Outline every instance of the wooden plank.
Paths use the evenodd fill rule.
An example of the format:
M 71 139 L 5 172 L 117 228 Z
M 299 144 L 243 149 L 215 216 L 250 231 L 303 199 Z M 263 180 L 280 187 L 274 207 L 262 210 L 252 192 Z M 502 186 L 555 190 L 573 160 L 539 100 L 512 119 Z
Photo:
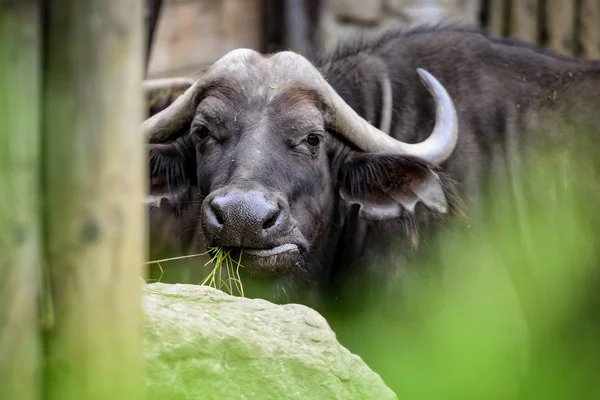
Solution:
M 575 27 L 575 2 L 563 0 L 547 0 L 547 7 L 548 45 L 551 49 L 564 54 L 571 55 L 575 53 L 574 31 Z
M 64 0 L 46 2 L 44 34 L 47 46 L 45 50 L 43 141 L 44 231 L 44 247 L 54 313 L 54 323 L 45 334 L 46 364 L 44 393 L 47 400 L 117 399 L 135 400 L 143 398 L 144 389 L 141 332 L 141 293 L 146 232 L 146 211 L 144 206 L 146 150 L 141 132 L 142 112 L 142 87 L 144 56 L 142 0 Z
M 0 0 L 0 86 L 0 295 L 0 400 L 38 400 L 41 395 L 39 374 L 41 341 L 39 335 L 39 323 L 37 302 L 41 268 L 39 243 L 40 223 L 38 204 L 40 85 L 40 8 L 37 0 L 6 1 Z
M 510 19 L 510 32 L 511 36 L 521 39 L 534 44 L 538 44 L 538 40 L 539 24 L 538 20 L 539 10 L 539 0 L 512 0 L 512 9 Z
M 157 25 L 159 18 L 160 20 L 161 13 L 163 6 L 163 0 L 146 0 L 145 3 L 146 7 L 145 11 L 146 21 L 146 65 L 146 71 L 148 68 L 149 61 L 152 50 L 152 46 Z
M 583 57 L 590 58 L 600 58 L 600 0 L 582 0 L 581 6 L 580 17 L 581 22 L 580 39 L 582 45 Z
M 497 36 L 502 36 L 505 34 L 507 14 L 507 0 L 490 0 L 488 7 L 488 29 L 491 34 Z

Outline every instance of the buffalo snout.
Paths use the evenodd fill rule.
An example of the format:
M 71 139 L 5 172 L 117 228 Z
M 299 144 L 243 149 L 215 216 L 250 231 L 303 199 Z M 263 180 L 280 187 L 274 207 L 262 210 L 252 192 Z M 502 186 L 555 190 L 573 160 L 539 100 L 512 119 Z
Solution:
M 230 247 L 265 248 L 273 245 L 279 235 L 285 232 L 289 222 L 289 206 L 283 197 L 274 193 L 258 190 L 247 190 L 236 188 L 225 188 L 212 193 L 206 198 L 202 207 L 202 219 L 205 235 L 211 245 Z

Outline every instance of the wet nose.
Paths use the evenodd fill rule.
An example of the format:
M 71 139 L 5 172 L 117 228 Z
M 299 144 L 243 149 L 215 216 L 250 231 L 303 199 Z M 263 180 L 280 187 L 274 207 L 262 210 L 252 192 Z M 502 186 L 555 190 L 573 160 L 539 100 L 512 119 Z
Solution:
M 287 220 L 282 201 L 276 196 L 267 194 L 261 191 L 253 190 L 246 191 L 242 190 L 229 190 L 207 198 L 204 206 L 203 216 L 204 230 L 208 240 L 216 245 L 232 247 L 255 247 L 259 248 L 267 244 L 273 236 L 280 232 Z

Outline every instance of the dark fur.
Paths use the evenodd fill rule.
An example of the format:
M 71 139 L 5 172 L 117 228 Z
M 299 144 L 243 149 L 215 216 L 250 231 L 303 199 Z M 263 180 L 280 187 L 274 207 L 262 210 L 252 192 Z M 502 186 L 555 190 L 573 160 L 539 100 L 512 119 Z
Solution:
M 475 212 L 477 200 L 491 174 L 508 174 L 506 160 L 525 151 L 529 142 L 526 133 L 540 111 L 583 104 L 600 99 L 600 66 L 599 62 L 571 59 L 515 40 L 493 38 L 476 29 L 447 26 L 431 26 L 405 30 L 392 30 L 376 38 L 358 37 L 345 41 L 331 54 L 311 58 L 330 84 L 359 114 L 377 126 L 381 119 L 382 100 L 380 82 L 382 66 L 391 81 L 393 92 L 391 135 L 406 142 L 420 142 L 432 131 L 434 120 L 434 101 L 416 75 L 416 68 L 425 68 L 445 86 L 454 101 L 459 116 L 460 132 L 458 145 L 451 158 L 441 166 L 441 177 L 450 204 L 451 214 L 463 216 L 463 200 L 469 212 Z M 317 283 L 323 288 L 333 287 L 348 276 L 363 273 L 368 259 L 383 248 L 393 246 L 412 256 L 416 244 L 431 238 L 435 229 L 443 219 L 419 205 L 415 214 L 407 213 L 392 221 L 372 222 L 358 218 L 356 206 L 345 205 L 338 193 L 342 186 L 356 193 L 375 190 L 386 182 L 399 178 L 395 171 L 420 171 L 428 166 L 417 160 L 391 156 L 362 156 L 333 134 L 327 144 L 327 165 L 305 167 L 328 172 L 330 177 L 321 182 L 306 178 L 299 170 L 286 167 L 289 157 L 284 148 L 272 148 L 273 162 L 261 169 L 261 175 L 251 177 L 264 185 L 281 186 L 283 182 L 293 182 L 282 188 L 292 201 L 310 202 L 318 195 L 323 197 L 307 208 L 309 215 L 304 216 L 317 231 L 308 236 L 320 238 L 311 249 L 310 260 L 301 273 L 290 278 L 296 283 L 302 281 Z M 199 184 L 179 164 L 155 154 L 151 155 L 152 171 L 168 176 L 169 182 L 189 181 L 198 186 L 201 198 L 232 177 L 236 170 L 211 156 L 209 151 L 205 160 L 197 160 Z M 299 91 L 288 95 L 286 104 L 315 100 Z M 244 162 L 245 152 L 237 147 L 235 159 Z M 329 192 L 318 185 L 334 185 Z M 250 114 L 252 107 L 242 111 Z M 230 105 L 237 110 L 235 100 Z

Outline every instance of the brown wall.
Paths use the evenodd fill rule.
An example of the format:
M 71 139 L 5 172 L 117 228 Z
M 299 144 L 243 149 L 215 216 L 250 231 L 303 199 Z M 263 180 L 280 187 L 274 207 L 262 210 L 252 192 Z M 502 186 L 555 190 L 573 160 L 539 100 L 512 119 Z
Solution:
M 210 64 L 230 50 L 243 47 L 261 50 L 264 25 L 261 10 L 263 0 L 167 0 L 159 20 L 150 60 L 148 75 L 154 77 L 181 75 L 193 76 L 205 66 Z M 329 47 L 340 37 L 357 30 L 372 32 L 391 25 L 447 20 L 477 23 L 480 0 L 321 0 L 313 3 L 320 4 L 319 16 L 318 43 L 325 47 Z M 266 2 L 272 11 L 285 4 L 289 7 L 295 0 L 270 0 Z M 294 47 L 293 40 L 286 45 Z M 270 25 L 278 22 L 271 20 Z
M 470 24 L 479 24 L 480 0 L 327 0 L 325 9 L 323 13 L 323 38 L 326 46 L 331 46 L 339 37 L 359 30 L 369 32 L 374 32 L 392 25 L 426 23 L 448 21 Z
M 149 77 L 156 77 L 178 75 L 186 75 L 193 76 L 203 67 L 213 62 L 228 51 L 240 47 L 246 47 L 259 50 L 261 38 L 261 22 L 260 0 L 167 0 L 165 4 L 158 24 L 150 60 L 148 73 Z

